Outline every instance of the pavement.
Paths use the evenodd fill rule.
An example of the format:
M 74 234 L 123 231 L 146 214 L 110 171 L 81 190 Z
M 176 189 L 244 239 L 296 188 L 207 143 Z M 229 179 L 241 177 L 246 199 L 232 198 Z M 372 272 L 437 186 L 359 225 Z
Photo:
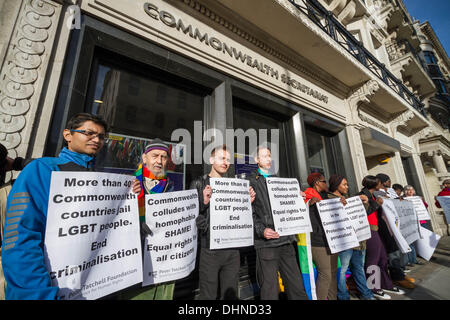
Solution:
M 450 236 L 446 236 L 441 238 L 437 247 L 430 261 L 426 261 L 419 256 L 417 260 L 425 264 L 421 265 L 415 265 L 407 268 L 411 270 L 407 275 L 408 276 L 415 279 L 415 289 L 408 289 L 400 288 L 405 291 L 405 295 L 400 295 L 388 293 L 391 297 L 391 300 L 450 300 Z M 354 300 L 359 299 L 352 295 L 351 299 Z

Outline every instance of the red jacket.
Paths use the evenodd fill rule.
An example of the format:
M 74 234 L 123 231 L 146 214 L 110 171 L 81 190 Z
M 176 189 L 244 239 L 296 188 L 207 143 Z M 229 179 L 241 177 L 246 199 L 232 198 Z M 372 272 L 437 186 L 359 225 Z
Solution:
M 450 196 L 450 188 L 445 188 L 440 192 L 439 192 L 438 196 Z M 435 205 L 439 208 L 441 208 L 441 207 L 438 201 L 436 199 Z

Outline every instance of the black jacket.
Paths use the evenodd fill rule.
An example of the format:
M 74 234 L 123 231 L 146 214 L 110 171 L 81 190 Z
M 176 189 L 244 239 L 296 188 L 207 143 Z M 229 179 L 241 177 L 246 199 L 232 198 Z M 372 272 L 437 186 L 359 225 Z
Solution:
M 317 207 L 317 204 L 315 204 L 309 207 L 310 220 L 312 228 L 312 232 L 310 235 L 311 242 L 311 246 L 318 247 L 324 247 L 329 248 L 328 243 L 326 236 Z M 323 200 L 329 199 L 326 192 L 319 193 Z
M 251 186 L 254 190 L 256 194 L 255 200 L 252 204 L 252 209 L 254 228 L 254 245 L 256 249 L 262 248 L 277 247 L 282 245 L 289 244 L 296 241 L 295 235 L 287 236 L 281 236 L 277 239 L 266 239 L 264 236 L 264 229 L 269 228 L 275 230 L 271 207 L 267 188 L 266 179 L 259 172 L 255 171 L 248 177 Z
M 368 204 L 368 208 L 366 209 L 367 213 L 367 215 L 369 215 L 375 211 L 382 207 L 375 201 L 377 200 L 373 200 L 372 195 L 368 189 L 367 188 L 363 188 L 358 194 L 359 195 L 363 195 L 367 196 L 369 202 Z
M 210 248 L 210 209 L 209 202 L 206 206 L 203 201 L 203 191 L 206 186 L 210 184 L 210 179 L 209 175 L 205 174 L 205 175 L 199 177 L 190 184 L 190 189 L 197 189 L 198 193 L 199 205 L 199 214 L 196 220 L 197 230 L 198 228 L 198 234 L 200 238 L 200 243 L 202 248 Z
M 387 225 L 382 216 L 383 215 L 382 208 L 372 197 L 369 190 L 364 187 L 359 194 L 363 194 L 367 196 L 369 200 L 369 207 L 367 210 L 368 215 L 376 211 L 378 219 L 378 233 L 382 242 L 388 254 L 399 250 L 394 238 L 390 233 Z

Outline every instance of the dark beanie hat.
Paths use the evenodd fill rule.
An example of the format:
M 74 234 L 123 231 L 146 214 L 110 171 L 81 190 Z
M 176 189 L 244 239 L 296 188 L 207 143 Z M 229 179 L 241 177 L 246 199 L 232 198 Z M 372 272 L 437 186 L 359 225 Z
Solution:
M 380 183 L 384 183 L 389 180 L 390 180 L 390 177 L 388 175 L 381 173 L 379 174 L 377 174 L 376 177 L 377 178 L 382 182 Z
M 168 154 L 169 152 L 169 146 L 159 138 L 156 138 L 149 144 L 145 147 L 144 152 L 145 153 L 147 153 L 152 150 L 156 149 L 166 151 Z
M 321 179 L 319 178 L 324 175 L 323 174 L 316 172 L 317 173 L 312 173 L 308 176 L 307 181 L 308 185 L 311 187 L 313 187 L 316 181 Z
M 329 183 L 329 191 L 331 192 L 335 192 L 338 188 L 338 187 L 341 183 L 344 178 L 343 176 L 336 174 L 334 174 L 330 176 Z

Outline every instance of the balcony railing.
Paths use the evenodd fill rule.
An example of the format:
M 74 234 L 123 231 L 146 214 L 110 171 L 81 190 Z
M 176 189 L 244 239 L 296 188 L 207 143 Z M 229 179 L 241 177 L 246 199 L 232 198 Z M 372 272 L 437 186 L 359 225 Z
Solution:
M 318 26 L 334 40 L 340 44 L 343 48 L 393 90 L 411 106 L 426 117 L 424 105 L 407 87 L 386 68 L 386 66 L 379 61 L 336 19 L 332 13 L 327 10 L 316 0 L 289 0 L 296 8 L 308 16 L 312 22 Z

